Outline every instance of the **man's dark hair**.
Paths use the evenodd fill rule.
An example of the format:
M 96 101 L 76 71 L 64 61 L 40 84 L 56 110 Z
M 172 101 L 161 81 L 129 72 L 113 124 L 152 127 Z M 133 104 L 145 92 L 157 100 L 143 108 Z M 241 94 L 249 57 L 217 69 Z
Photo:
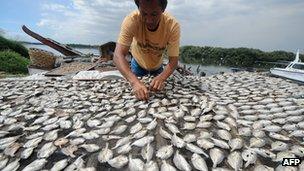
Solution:
M 163 11 L 166 9 L 167 4 L 167 0 L 158 0 L 159 4 Z M 134 0 L 136 5 L 137 5 L 138 9 L 139 7 L 139 1 L 141 0 Z M 144 0 L 147 1 L 152 1 L 150 0 Z

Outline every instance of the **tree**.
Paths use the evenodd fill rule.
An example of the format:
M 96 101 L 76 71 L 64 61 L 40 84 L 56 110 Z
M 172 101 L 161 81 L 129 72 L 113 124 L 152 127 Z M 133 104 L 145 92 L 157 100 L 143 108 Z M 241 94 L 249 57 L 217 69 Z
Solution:
M 0 29 L 0 36 L 4 36 L 5 34 L 5 30 L 1 28 Z

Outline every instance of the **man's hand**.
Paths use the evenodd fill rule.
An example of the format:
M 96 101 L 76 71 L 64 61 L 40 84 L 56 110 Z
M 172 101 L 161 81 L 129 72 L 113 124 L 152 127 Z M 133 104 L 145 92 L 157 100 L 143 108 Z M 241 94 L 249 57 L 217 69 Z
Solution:
M 163 79 L 160 75 L 158 76 L 157 76 L 151 81 L 150 88 L 152 91 L 161 91 L 165 86 L 165 79 Z
M 138 98 L 136 99 L 143 100 L 147 101 L 149 98 L 149 94 L 148 90 L 145 85 L 141 82 L 139 81 L 132 85 L 133 89 L 133 91 L 135 95 Z

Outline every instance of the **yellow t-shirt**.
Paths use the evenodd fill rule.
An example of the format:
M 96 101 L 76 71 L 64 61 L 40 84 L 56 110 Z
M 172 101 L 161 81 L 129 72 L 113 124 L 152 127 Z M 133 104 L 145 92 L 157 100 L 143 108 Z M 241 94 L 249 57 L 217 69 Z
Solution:
M 131 46 L 131 52 L 134 57 L 138 63 L 141 67 L 147 70 L 153 70 L 157 69 L 161 66 L 163 59 L 163 54 L 166 49 L 169 57 L 179 57 L 180 32 L 180 28 L 179 24 L 176 19 L 166 12 L 164 12 L 161 16 L 160 22 L 157 30 L 153 32 L 149 31 L 146 26 L 141 15 L 140 14 L 139 10 L 134 11 L 125 18 L 121 26 L 120 34 L 117 43 L 127 46 Z

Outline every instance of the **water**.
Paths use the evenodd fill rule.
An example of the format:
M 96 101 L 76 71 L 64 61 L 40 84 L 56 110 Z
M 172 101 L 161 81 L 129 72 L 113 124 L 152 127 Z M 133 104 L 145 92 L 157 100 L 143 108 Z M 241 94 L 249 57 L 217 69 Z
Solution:
M 232 72 L 231 68 L 222 66 L 214 66 L 210 65 L 206 66 L 197 64 L 185 64 L 180 62 L 180 64 L 181 66 L 186 65 L 187 70 L 190 66 L 190 71 L 196 75 L 201 75 L 201 72 L 204 72 L 207 76 L 217 74 L 223 72 Z M 45 45 L 26 44 L 22 44 L 27 48 L 37 48 L 49 51 L 55 54 L 55 55 L 59 55 L 62 56 L 62 54 L 55 50 Z M 95 55 L 100 55 L 99 50 L 96 48 L 73 48 L 85 54 L 93 53 Z M 199 66 L 199 72 L 196 71 L 198 71 L 197 69 Z

